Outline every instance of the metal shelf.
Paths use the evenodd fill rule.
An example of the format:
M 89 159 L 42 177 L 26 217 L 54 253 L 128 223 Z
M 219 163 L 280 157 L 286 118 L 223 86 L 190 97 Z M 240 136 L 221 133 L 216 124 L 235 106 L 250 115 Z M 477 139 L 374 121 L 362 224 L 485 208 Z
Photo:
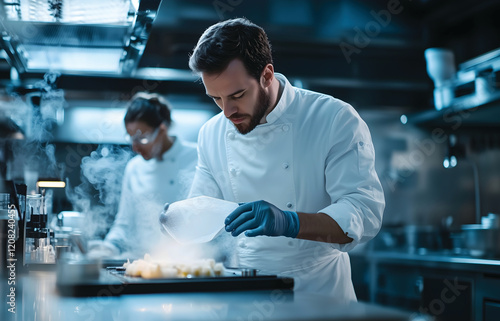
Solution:
M 456 131 L 463 129 L 496 129 L 500 128 L 500 91 L 489 96 L 488 100 L 478 101 L 468 97 L 457 99 L 456 103 L 450 107 L 439 110 L 429 110 L 412 114 L 402 115 L 401 120 L 404 123 L 411 124 L 423 127 L 439 128 Z

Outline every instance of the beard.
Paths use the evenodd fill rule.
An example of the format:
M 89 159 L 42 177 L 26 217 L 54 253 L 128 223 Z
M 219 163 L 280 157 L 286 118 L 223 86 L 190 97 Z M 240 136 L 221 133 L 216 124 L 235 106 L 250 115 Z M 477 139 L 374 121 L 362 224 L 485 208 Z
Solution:
M 251 116 L 249 124 L 247 126 L 243 124 L 235 124 L 236 129 L 237 127 L 238 132 L 244 135 L 249 133 L 258 126 L 264 116 L 270 105 L 270 96 L 266 93 L 262 87 L 259 87 L 258 99 L 254 109 L 255 113 Z

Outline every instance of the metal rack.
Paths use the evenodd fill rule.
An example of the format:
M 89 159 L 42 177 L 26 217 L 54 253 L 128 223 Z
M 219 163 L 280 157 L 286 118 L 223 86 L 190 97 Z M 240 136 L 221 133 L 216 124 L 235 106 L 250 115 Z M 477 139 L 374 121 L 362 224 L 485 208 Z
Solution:
M 431 110 L 405 115 L 402 116 L 402 122 L 423 126 L 449 128 L 456 130 L 460 127 L 468 127 L 475 126 L 500 128 L 500 48 L 460 64 L 455 77 L 448 85 L 454 93 L 454 97 L 448 106 L 440 110 Z

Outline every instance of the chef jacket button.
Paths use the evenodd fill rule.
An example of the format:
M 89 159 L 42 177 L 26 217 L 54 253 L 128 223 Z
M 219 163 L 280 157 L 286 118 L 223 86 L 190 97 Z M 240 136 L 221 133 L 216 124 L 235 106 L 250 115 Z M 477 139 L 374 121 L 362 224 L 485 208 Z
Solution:
M 235 168 L 231 168 L 230 171 L 231 175 L 236 175 L 236 169 Z
M 363 142 L 359 142 L 359 144 L 361 147 L 365 144 Z
M 283 163 L 282 166 L 284 169 L 288 169 L 289 168 L 289 164 L 287 163 Z
M 230 140 L 234 140 L 235 138 L 235 134 L 232 132 L 230 132 L 228 133 L 228 137 Z
M 288 125 L 284 125 L 282 128 L 283 131 L 286 132 L 289 130 L 289 126 Z
M 293 206 L 293 204 L 289 202 L 289 203 L 286 204 L 287 209 L 288 208 L 292 208 Z

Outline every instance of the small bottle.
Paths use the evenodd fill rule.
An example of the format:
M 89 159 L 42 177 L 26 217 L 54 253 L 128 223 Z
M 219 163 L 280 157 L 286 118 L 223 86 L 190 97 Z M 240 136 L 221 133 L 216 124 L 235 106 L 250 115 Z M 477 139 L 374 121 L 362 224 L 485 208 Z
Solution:
M 41 194 L 33 194 L 31 195 L 27 195 L 27 211 L 29 215 L 34 214 L 38 215 L 43 214 L 43 209 L 42 207 L 43 199 Z

